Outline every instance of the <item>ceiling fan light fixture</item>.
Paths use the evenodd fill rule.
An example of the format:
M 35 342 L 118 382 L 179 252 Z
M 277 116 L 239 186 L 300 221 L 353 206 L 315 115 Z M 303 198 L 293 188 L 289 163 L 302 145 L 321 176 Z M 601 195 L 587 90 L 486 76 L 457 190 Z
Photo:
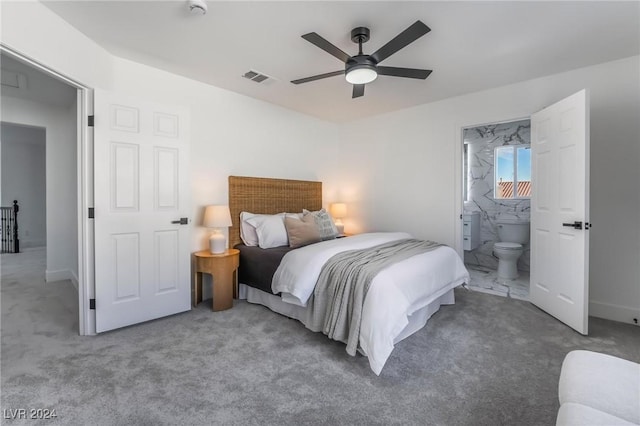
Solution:
M 371 82 L 375 80 L 378 75 L 376 69 L 373 67 L 365 65 L 357 66 L 352 68 L 347 72 L 345 76 L 347 81 L 352 84 L 366 84 Z

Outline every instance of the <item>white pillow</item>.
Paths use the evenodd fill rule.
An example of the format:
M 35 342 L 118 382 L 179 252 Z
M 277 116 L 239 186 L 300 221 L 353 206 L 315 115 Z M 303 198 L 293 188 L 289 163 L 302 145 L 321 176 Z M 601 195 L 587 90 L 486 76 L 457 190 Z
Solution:
M 258 236 L 255 227 L 247 222 L 247 220 L 257 216 L 265 216 L 263 215 L 259 215 L 247 212 L 240 212 L 240 235 L 243 242 L 247 246 L 258 246 Z
M 284 222 L 285 213 L 281 213 L 276 215 L 255 215 L 245 221 L 250 225 L 253 226 L 257 235 L 258 243 L 259 247 L 264 249 L 289 245 L 287 234 Z

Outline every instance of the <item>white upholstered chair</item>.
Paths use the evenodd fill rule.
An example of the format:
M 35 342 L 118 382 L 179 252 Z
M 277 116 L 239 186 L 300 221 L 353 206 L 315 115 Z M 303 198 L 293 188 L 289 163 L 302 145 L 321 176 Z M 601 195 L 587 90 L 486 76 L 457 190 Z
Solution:
M 556 426 L 581 425 L 605 425 L 609 426 L 628 425 L 640 425 L 640 364 L 612 356 L 594 352 L 581 350 L 577 350 L 568 353 L 563 362 L 559 383 L 559 400 L 561 405 L 557 418 Z

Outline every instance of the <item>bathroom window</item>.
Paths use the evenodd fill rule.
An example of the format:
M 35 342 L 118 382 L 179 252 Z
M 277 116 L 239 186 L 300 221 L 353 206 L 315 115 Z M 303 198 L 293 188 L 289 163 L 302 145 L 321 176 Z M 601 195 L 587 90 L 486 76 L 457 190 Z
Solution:
M 495 185 L 494 186 L 494 198 L 499 199 L 527 199 L 531 197 L 531 151 L 529 145 L 510 145 L 497 147 L 494 154 Z

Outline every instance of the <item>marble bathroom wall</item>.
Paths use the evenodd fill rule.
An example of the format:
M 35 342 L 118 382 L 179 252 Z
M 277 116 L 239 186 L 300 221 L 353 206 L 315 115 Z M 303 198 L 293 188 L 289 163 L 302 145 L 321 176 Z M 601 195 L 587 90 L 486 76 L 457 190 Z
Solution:
M 464 139 L 468 152 L 467 183 L 468 187 L 467 191 L 468 198 L 464 203 L 464 212 L 470 212 L 479 211 L 481 218 L 481 231 L 480 246 L 473 250 L 464 252 L 464 263 L 478 265 L 493 269 L 497 268 L 498 260 L 492 255 L 493 245 L 498 240 L 495 221 L 500 218 L 521 219 L 530 220 L 530 199 L 494 199 L 494 151 L 496 147 L 506 145 L 530 145 L 530 119 L 512 122 L 483 126 L 464 130 Z M 518 261 L 518 270 L 529 271 L 530 259 L 529 244 Z

